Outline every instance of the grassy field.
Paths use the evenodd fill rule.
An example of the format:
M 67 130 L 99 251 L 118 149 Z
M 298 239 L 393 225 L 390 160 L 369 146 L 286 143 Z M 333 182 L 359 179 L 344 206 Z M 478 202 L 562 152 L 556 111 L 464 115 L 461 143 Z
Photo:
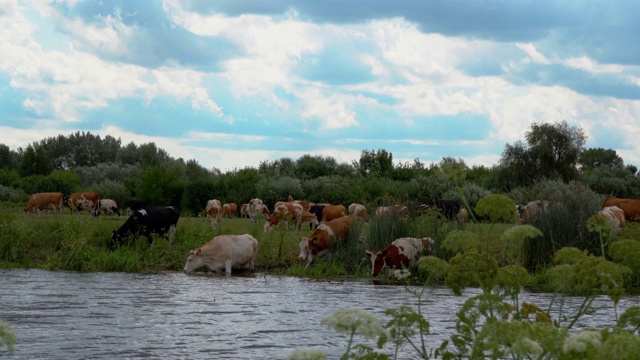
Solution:
M 181 271 L 190 250 L 199 247 L 217 235 L 226 234 L 250 234 L 260 241 L 257 264 L 258 270 L 270 273 L 314 277 L 368 277 L 372 269 L 364 250 L 377 250 L 383 248 L 396 238 L 405 236 L 424 237 L 429 236 L 436 240 L 436 256 L 446 260 L 454 255 L 439 247 L 448 232 L 455 230 L 465 230 L 478 236 L 481 251 L 490 253 L 502 265 L 512 264 L 522 249 L 500 237 L 512 224 L 488 224 L 440 222 L 431 214 L 400 220 L 389 219 L 373 220 L 370 225 L 353 228 L 351 236 L 338 247 L 332 248 L 332 259 L 324 259 L 307 268 L 297 260 L 299 239 L 312 233 L 307 224 L 297 233 L 291 229 L 279 228 L 265 234 L 263 228 L 264 219 L 260 219 L 260 225 L 253 225 L 248 218 L 225 219 L 214 229 L 205 217 L 181 217 L 178 223 L 175 239 L 171 247 L 165 238 L 157 237 L 150 246 L 145 236 L 124 245 L 111 252 L 108 247 L 112 231 L 120 227 L 126 221 L 127 216 L 104 215 L 95 220 L 86 213 L 71 215 L 68 210 L 64 214 L 24 215 L 19 205 L 0 205 L 0 268 L 37 268 L 50 270 L 140 272 Z M 640 226 L 631 223 L 618 236 L 635 239 L 640 238 Z

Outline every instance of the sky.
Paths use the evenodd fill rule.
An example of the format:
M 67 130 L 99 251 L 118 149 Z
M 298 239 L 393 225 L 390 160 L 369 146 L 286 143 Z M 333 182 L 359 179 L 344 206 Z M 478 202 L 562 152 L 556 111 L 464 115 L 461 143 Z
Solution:
M 506 144 L 522 141 L 533 123 L 567 123 L 581 128 L 587 136 L 586 148 L 614 149 L 626 164 L 640 164 L 640 1 L 488 0 L 348 0 L 193 1 L 112 0 L 0 0 L 0 142 L 15 150 L 46 138 L 82 131 L 121 139 L 123 145 L 153 142 L 174 158 L 193 159 L 208 169 L 231 170 L 258 166 L 262 162 L 306 155 L 332 157 L 339 163 L 357 161 L 363 151 L 387 150 L 396 164 L 419 160 L 427 165 L 451 156 L 470 165 L 494 166 L 499 162 Z

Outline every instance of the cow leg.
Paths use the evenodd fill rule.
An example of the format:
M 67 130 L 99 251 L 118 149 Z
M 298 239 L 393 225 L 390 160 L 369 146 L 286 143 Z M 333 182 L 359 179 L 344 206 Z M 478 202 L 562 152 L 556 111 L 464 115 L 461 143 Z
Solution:
M 229 259 L 225 261 L 225 271 L 226 275 L 231 275 L 232 268 L 232 264 L 231 259 Z
M 168 232 L 168 241 L 170 246 L 172 245 L 173 239 L 175 235 L 176 230 L 176 226 L 175 225 L 171 225 Z

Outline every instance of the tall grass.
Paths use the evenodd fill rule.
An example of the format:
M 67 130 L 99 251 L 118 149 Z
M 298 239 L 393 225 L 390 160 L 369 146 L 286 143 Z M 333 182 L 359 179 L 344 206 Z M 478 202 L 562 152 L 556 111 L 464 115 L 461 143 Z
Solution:
M 593 215 L 601 208 L 602 198 L 582 184 L 578 183 L 565 184 L 560 182 L 549 182 L 545 188 L 538 194 L 540 200 L 549 200 L 549 205 L 547 211 L 538 211 L 532 220 L 531 225 L 541 230 L 544 238 L 526 239 L 524 253 L 525 267 L 530 271 L 536 272 L 550 265 L 555 252 L 564 247 L 574 247 L 587 250 L 594 255 L 601 255 L 600 240 L 597 234 L 588 231 L 586 225 L 587 219 Z

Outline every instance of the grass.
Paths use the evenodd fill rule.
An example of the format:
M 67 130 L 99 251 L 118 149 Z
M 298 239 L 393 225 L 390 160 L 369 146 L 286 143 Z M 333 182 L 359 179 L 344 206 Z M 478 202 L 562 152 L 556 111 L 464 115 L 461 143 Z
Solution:
M 436 242 L 435 256 L 447 261 L 454 255 L 439 246 L 451 230 L 463 230 L 476 234 L 480 240 L 480 251 L 487 252 L 494 256 L 500 265 L 511 265 L 522 249 L 502 239 L 501 235 L 512 224 L 460 223 L 443 221 L 428 213 L 415 218 L 392 218 L 372 219 L 369 226 L 359 225 L 353 227 L 349 238 L 332 245 L 330 258 L 316 260 L 308 269 L 298 259 L 300 237 L 311 235 L 312 230 L 305 226 L 298 232 L 284 228 L 274 228 L 268 233 L 263 232 L 263 220 L 255 226 L 246 218 L 225 219 L 214 229 L 204 217 L 180 217 L 173 244 L 169 245 L 167 239 L 160 237 L 155 238 L 151 246 L 144 237 L 131 241 L 112 252 L 108 251 L 108 245 L 112 232 L 124 223 L 128 217 L 106 216 L 93 220 L 89 215 L 51 214 L 40 216 L 24 216 L 21 207 L 4 205 L 0 207 L 0 268 L 34 268 L 88 272 L 102 271 L 113 272 L 144 272 L 181 271 L 189 251 L 202 245 L 217 235 L 249 233 L 259 241 L 257 264 L 258 270 L 274 274 L 310 277 L 369 277 L 371 264 L 364 250 L 380 250 L 397 238 L 406 236 L 419 237 L 432 237 Z M 617 238 L 640 239 L 640 224 L 631 223 L 618 234 Z M 538 270 L 540 282 L 545 280 L 544 268 Z

